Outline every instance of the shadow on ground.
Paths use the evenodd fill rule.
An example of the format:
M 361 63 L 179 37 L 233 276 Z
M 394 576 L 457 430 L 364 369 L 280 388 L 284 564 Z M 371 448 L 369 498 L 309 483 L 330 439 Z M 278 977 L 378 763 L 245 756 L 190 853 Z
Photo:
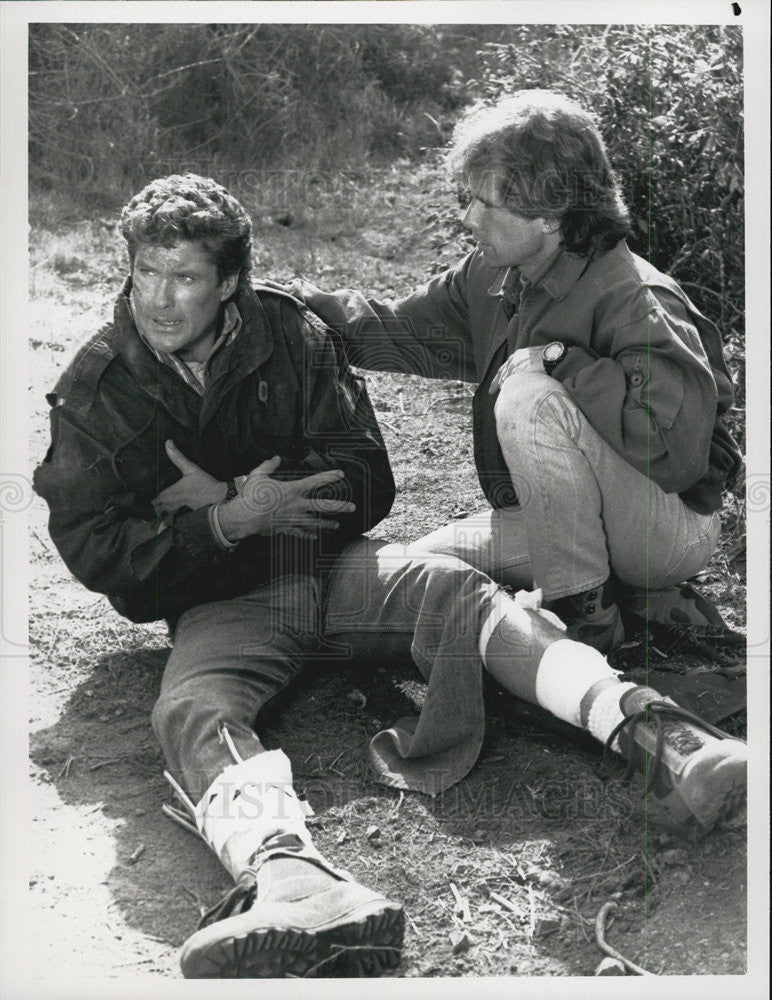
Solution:
M 408 936 L 400 975 L 589 975 L 602 956 L 595 945 L 592 921 L 601 904 L 617 893 L 620 907 L 615 933 L 636 961 L 670 972 L 743 972 L 744 896 L 725 859 L 732 858 L 742 880 L 743 831 L 726 831 L 701 844 L 689 845 L 650 829 L 639 790 L 622 780 L 620 766 L 604 764 L 599 748 L 586 736 L 493 688 L 487 692 L 488 730 L 480 761 L 466 780 L 435 799 L 385 788 L 373 781 L 367 765 L 367 745 L 374 732 L 416 709 L 424 690 L 411 666 L 312 666 L 262 714 L 256 726 L 268 748 L 280 745 L 292 759 L 296 786 L 316 812 L 309 822 L 320 850 L 359 880 L 404 903 L 408 914 Z M 206 846 L 162 816 L 159 805 L 168 798 L 161 755 L 149 723 L 168 649 L 136 649 L 103 655 L 70 696 L 56 724 L 35 734 L 30 751 L 41 780 L 52 783 L 63 803 L 76 806 L 86 818 L 99 814 L 110 821 L 115 857 L 105 883 L 124 920 L 143 935 L 174 950 L 194 929 L 200 912 L 215 903 L 231 882 Z M 681 950 L 684 888 L 688 885 L 701 906 L 689 916 L 703 945 Z M 467 902 L 466 914 L 455 893 Z

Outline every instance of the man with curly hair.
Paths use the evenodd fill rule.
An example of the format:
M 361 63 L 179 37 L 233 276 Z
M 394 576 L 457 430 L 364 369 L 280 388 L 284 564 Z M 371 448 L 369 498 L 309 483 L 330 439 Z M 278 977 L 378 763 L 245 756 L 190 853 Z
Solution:
M 204 917 L 181 951 L 185 977 L 375 976 L 399 963 L 404 929 L 403 908 L 331 864 L 313 843 L 283 750 L 265 748 L 254 729 L 259 711 L 315 656 L 412 658 L 428 683 L 420 718 L 376 734 L 370 745 L 371 762 L 383 782 L 436 794 L 462 778 L 476 762 L 484 736 L 483 670 L 509 691 L 590 732 L 644 772 L 677 821 L 704 831 L 738 806 L 745 784 L 745 746 L 703 726 L 650 689 L 622 682 L 597 650 L 568 638 L 559 619 L 540 608 L 538 593 L 512 597 L 486 574 L 454 555 L 361 537 L 388 513 L 395 491 L 389 463 L 364 385 L 347 367 L 340 339 L 285 290 L 248 281 L 252 224 L 240 203 L 210 178 L 176 175 L 151 182 L 122 210 L 121 229 L 129 249 L 130 275 L 116 301 L 113 320 L 82 348 L 51 394 L 52 445 L 35 474 L 35 488 L 50 506 L 50 535 L 73 574 L 133 622 L 166 619 L 174 639 L 152 720 L 178 801 L 163 811 L 209 844 L 236 884 Z
M 514 587 L 540 587 L 548 604 L 568 624 L 570 635 L 607 653 L 621 646 L 625 635 L 619 605 L 648 620 L 722 626 L 717 610 L 685 581 L 705 568 L 719 540 L 721 496 L 741 470 L 740 454 L 722 419 L 732 402 L 733 391 L 716 326 L 698 311 L 677 283 L 628 249 L 629 217 L 593 116 L 565 97 L 547 91 L 525 91 L 473 111 L 458 123 L 449 152 L 450 167 L 472 196 L 463 220 L 478 246 L 456 265 L 396 304 L 383 303 L 346 290 L 330 296 L 303 282 L 293 289 L 347 339 L 347 356 L 355 366 L 477 382 L 473 405 L 475 457 L 480 483 L 492 509 L 433 534 L 424 543 L 435 551 L 451 551 Z

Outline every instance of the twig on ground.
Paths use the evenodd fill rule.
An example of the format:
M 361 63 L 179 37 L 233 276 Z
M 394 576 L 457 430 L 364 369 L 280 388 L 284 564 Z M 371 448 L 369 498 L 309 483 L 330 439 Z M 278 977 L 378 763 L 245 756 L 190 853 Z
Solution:
M 89 768 L 92 772 L 106 766 L 121 762 L 126 759 L 140 756 L 148 751 L 148 747 L 140 747 L 135 750 L 125 752 L 109 758 L 100 761 Z M 92 757 L 97 755 L 91 755 Z
M 449 886 L 454 898 L 456 904 L 455 911 L 456 915 L 464 922 L 471 922 L 471 914 L 468 900 L 462 896 L 453 882 L 449 882 Z
M 465 397 L 453 395 L 445 395 L 434 399 L 429 402 L 422 412 L 422 416 L 426 415 L 427 413 L 437 405 L 444 402 L 452 401 L 456 401 L 456 402 L 465 400 Z
M 529 937 L 533 937 L 535 932 L 536 920 L 536 905 L 535 894 L 532 886 L 529 882 L 528 887 L 529 903 L 529 924 L 528 931 Z
M 596 880 L 607 876 L 631 864 L 638 856 L 637 852 L 633 856 L 613 868 L 606 871 L 598 871 L 585 875 L 580 875 L 573 878 L 572 882 L 578 882 L 590 879 Z
M 490 898 L 505 908 L 513 912 L 519 916 L 523 916 L 523 912 L 521 908 L 503 896 L 493 890 L 489 890 Z
M 200 897 L 185 885 L 180 883 L 179 886 L 186 894 L 192 898 L 199 912 L 199 916 L 203 916 L 206 912 L 207 908 L 201 901 Z
M 405 797 L 404 792 L 400 790 L 398 801 L 395 804 L 390 811 L 389 816 L 390 819 L 394 819 L 397 815 Z
M 132 865 L 136 863 L 145 851 L 145 844 L 141 843 L 132 853 L 128 859 L 128 863 Z
M 64 777 L 68 777 L 69 775 L 70 768 L 73 763 L 74 759 L 72 755 L 68 755 L 67 759 L 64 765 L 60 771 L 57 775 L 57 779 Z
M 597 944 L 604 953 L 620 962 L 633 974 L 643 976 L 649 976 L 654 975 L 628 959 L 608 944 L 605 939 L 605 924 L 608 914 L 619 906 L 615 900 L 610 900 L 602 906 L 597 916 L 595 926 Z
M 652 887 L 656 885 L 657 881 L 651 866 L 647 858 L 646 857 L 645 852 L 641 852 L 641 856 Z
M 202 836 L 194 819 L 194 814 L 189 811 L 184 811 L 176 806 L 171 805 L 168 803 L 163 803 L 161 807 L 162 813 L 183 827 L 190 832 L 200 837 Z

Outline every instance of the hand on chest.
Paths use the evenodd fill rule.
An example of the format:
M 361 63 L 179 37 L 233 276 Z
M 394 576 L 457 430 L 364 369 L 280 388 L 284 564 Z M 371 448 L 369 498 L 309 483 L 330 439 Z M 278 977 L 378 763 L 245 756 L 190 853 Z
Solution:
M 180 477 L 180 472 L 168 457 L 164 444 L 171 439 L 184 456 L 220 481 L 246 474 L 271 456 L 281 455 L 284 469 L 302 461 L 310 447 L 304 435 L 305 420 L 303 394 L 289 386 L 277 387 L 275 392 L 261 392 L 257 383 L 239 387 L 208 412 L 205 397 L 198 408 L 190 407 L 188 411 L 173 413 L 156 401 L 145 409 L 140 420 L 134 420 L 135 429 L 115 451 L 115 469 L 130 490 L 150 500 Z

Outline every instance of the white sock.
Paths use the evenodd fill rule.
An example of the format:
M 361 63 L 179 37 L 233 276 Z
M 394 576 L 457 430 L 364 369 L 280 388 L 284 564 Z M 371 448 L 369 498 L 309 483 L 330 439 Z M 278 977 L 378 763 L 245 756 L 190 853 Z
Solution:
M 631 682 L 620 682 L 618 685 L 604 689 L 597 696 L 590 707 L 587 727 L 590 733 L 600 742 L 604 744 L 613 730 L 624 718 L 619 704 L 624 692 L 638 685 Z M 619 754 L 620 750 L 616 737 L 610 748 Z
M 215 780 L 197 805 L 195 811 L 198 829 L 236 881 L 259 847 L 272 835 L 283 832 L 294 833 L 307 848 L 315 853 L 305 822 L 305 810 L 292 788 L 292 771 L 289 759 L 280 749 L 262 753 L 226 768 Z
M 539 663 L 535 684 L 537 703 L 560 719 L 577 727 L 581 726 L 580 708 L 583 697 L 595 683 L 606 678 L 618 677 L 618 673 L 612 669 L 602 654 L 588 645 L 567 639 L 561 639 L 548 646 Z M 618 691 L 616 686 L 608 690 Z

